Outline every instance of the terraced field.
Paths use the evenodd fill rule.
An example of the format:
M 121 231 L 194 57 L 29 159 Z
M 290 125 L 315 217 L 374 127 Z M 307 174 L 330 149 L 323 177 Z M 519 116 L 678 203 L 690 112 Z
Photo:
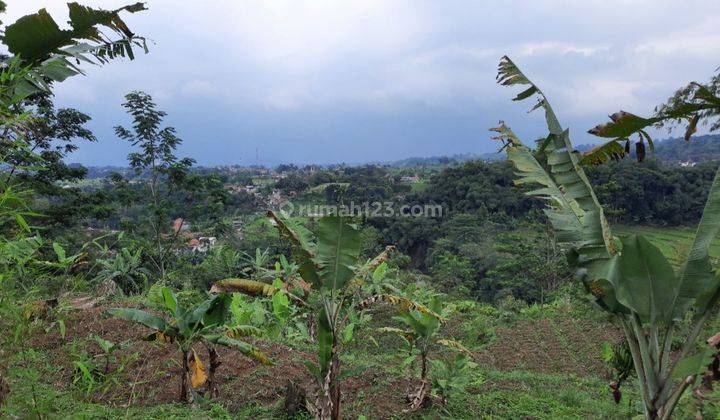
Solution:
M 648 240 L 659 248 L 675 267 L 679 267 L 687 254 L 692 244 L 695 232 L 695 227 L 677 227 L 665 228 L 661 227 L 613 226 L 613 233 L 620 236 L 626 235 L 634 233 L 644 235 Z M 720 259 L 720 240 L 716 240 L 711 247 L 710 254 L 712 258 Z

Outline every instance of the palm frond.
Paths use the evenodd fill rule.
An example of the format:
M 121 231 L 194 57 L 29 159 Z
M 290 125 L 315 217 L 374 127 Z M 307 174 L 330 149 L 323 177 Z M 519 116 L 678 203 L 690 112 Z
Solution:
M 539 189 L 527 193 L 545 199 L 548 205 L 546 212 L 558 235 L 558 242 L 567 246 L 572 250 L 571 254 L 578 265 L 584 267 L 588 289 L 600 299 L 607 300 L 606 305 L 610 306 L 615 304 L 614 296 L 608 296 L 612 291 L 603 281 L 610 281 L 615 275 L 606 271 L 617 269 L 614 265 L 605 263 L 618 254 L 618 249 L 605 218 L 604 213 L 571 145 L 568 130 L 563 130 L 554 115 L 546 98 L 542 95 L 542 105 L 546 110 L 546 117 L 550 133 L 542 145 L 543 151 L 534 155 L 504 123 L 491 130 L 500 133 L 496 138 L 503 142 L 503 146 L 519 177 L 516 183 L 521 184 L 540 185 Z M 510 60 L 504 57 L 500 65 L 502 78 L 498 79 L 507 85 L 520 84 L 530 84 L 535 87 Z
M 503 56 L 499 62 L 498 73 L 496 79 L 498 83 L 505 86 L 525 85 L 530 86 L 512 99 L 515 101 L 522 101 L 535 95 L 539 96 L 538 101 L 531 111 L 541 107 L 545 110 L 546 120 L 548 128 L 551 134 L 559 135 L 563 130 L 553 110 L 544 94 L 518 67 L 509 57 Z
M 261 334 L 263 332 L 259 328 L 249 325 L 235 325 L 233 326 L 226 326 L 226 335 L 231 338 L 237 339 L 250 336 L 256 336 Z
M 580 163 L 584 165 L 598 165 L 612 160 L 617 161 L 624 158 L 629 152 L 629 140 L 625 140 L 626 146 L 621 145 L 621 140 L 611 140 L 583 153 Z
M 236 349 L 246 356 L 251 358 L 265 365 L 273 365 L 274 363 L 258 348 L 248 343 L 231 338 L 225 335 L 212 335 L 204 337 L 211 343 Z
M 236 292 L 254 296 L 265 296 L 270 297 L 276 293 L 279 289 L 269 284 L 253 280 L 234 278 L 230 278 L 228 279 L 220 280 L 213 283 L 210 292 L 213 293 L 229 293 Z
M 464 346 L 459 342 L 455 340 L 447 339 L 441 339 L 437 340 L 437 344 L 439 344 L 446 347 L 460 352 L 468 355 L 472 355 L 472 352 Z
M 379 294 L 370 297 L 360 302 L 355 306 L 357 310 L 362 310 L 367 309 L 378 303 L 384 303 L 399 307 L 403 311 L 410 311 L 414 310 L 421 313 L 433 316 L 439 320 L 445 319 L 440 314 L 421 304 L 404 297 L 387 294 Z
M 43 90 L 49 91 L 49 82 L 55 81 L 60 82 L 72 76 L 83 73 L 79 63 L 102 64 L 119 57 L 134 59 L 134 47 L 148 51 L 145 39 L 137 36 L 131 31 L 119 15 L 123 12 L 135 13 L 146 9 L 143 3 L 137 3 L 112 10 L 93 9 L 74 2 L 68 4 L 70 19 L 70 29 L 61 29 L 45 9 L 41 9 L 37 13 L 24 16 L 6 27 L 5 32 L 0 38 L 10 53 L 14 55 L 11 59 L 18 59 L 28 68 L 23 85 L 24 96 Z M 98 25 L 107 28 L 119 35 L 121 39 L 111 40 L 98 29 Z

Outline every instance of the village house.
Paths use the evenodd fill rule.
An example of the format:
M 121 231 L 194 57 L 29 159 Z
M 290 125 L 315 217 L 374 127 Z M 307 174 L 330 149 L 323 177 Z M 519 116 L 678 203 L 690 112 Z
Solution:
M 286 200 L 282 197 L 281 191 L 277 190 L 273 190 L 272 194 L 268 197 L 268 204 L 272 206 L 275 206 L 280 204 Z

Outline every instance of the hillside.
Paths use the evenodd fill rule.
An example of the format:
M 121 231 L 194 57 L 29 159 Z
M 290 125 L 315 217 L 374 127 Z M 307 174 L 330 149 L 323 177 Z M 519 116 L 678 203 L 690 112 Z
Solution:
M 548 418 L 625 416 L 627 407 L 614 405 L 606 384 L 610 377 L 600 358 L 603 343 L 618 341 L 619 333 L 587 312 L 588 308 L 568 306 L 522 307 L 499 309 L 458 300 L 450 306 L 452 313 L 447 332 L 463 341 L 473 353 L 477 367 L 468 379 L 468 393 L 454 396 L 447 405 L 432 407 L 425 415 L 468 419 L 487 416 Z M 25 395 L 35 394 L 46 415 L 55 416 L 69 410 L 77 416 L 121 416 L 151 418 L 190 415 L 189 411 L 177 405 L 178 365 L 177 353 L 173 346 L 143 342 L 144 328 L 131 326 L 103 315 L 104 308 L 125 304 L 120 300 L 89 309 L 64 309 L 62 314 L 66 327 L 64 337 L 55 329 L 37 332 L 31 342 L 35 349 L 31 361 L 38 368 L 31 380 L 21 368 L 11 369 L 7 378 L 13 385 L 3 410 L 6 415 L 21 417 L 29 409 Z M 260 367 L 225 350 L 219 352 L 224 364 L 217 372 L 221 387 L 218 401 L 207 411 L 195 411 L 195 416 L 252 418 L 282 417 L 286 380 L 310 382 L 303 360 L 312 357 L 313 347 L 298 348 L 299 342 L 253 340 L 277 364 L 269 368 Z M 402 366 L 404 357 L 393 351 L 401 344 L 389 334 L 364 334 L 348 349 L 354 356 L 345 360 L 348 376 L 344 385 L 347 416 L 354 418 L 361 415 L 371 418 L 400 416 L 406 408 L 405 393 L 413 387 L 416 365 Z M 98 382 L 88 382 L 77 369 L 77 363 L 104 357 L 95 336 L 123 346 L 113 356 L 110 377 Z M 375 314 L 374 326 L 384 325 L 390 314 L 382 311 Z M 12 364 L 20 362 L 15 355 L 8 360 Z M 633 394 L 628 386 L 628 399 Z
M 655 150 L 647 150 L 647 157 L 657 159 L 663 162 L 673 165 L 691 166 L 698 163 L 713 162 L 720 160 L 720 135 L 714 134 L 712 135 L 697 135 L 692 137 L 691 141 L 687 142 L 681 138 L 656 139 L 654 143 Z M 583 144 L 576 146 L 577 150 L 582 152 L 592 149 L 594 145 Z M 634 147 L 631 148 L 630 158 L 635 159 L 635 154 Z
M 690 142 L 686 142 L 680 138 L 672 138 L 656 142 L 655 149 L 652 155 L 657 158 L 669 163 L 675 164 L 688 163 L 697 163 L 715 161 L 720 160 L 720 135 L 702 135 L 700 136 L 693 136 Z

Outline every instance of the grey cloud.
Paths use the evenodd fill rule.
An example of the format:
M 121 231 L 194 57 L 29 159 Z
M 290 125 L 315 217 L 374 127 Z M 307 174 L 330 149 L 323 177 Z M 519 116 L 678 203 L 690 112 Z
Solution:
M 619 108 L 645 114 L 687 81 L 707 79 L 718 66 L 720 5 L 715 1 L 532 1 L 476 2 L 458 1 L 350 1 L 346 2 L 282 1 L 194 1 L 148 0 L 149 11 L 127 17 L 134 30 L 153 38 L 151 53 L 132 62 L 88 69 L 88 76 L 67 81 L 57 89 L 58 104 L 75 106 L 94 116 L 93 127 L 101 141 L 78 152 L 72 160 L 93 164 L 121 163 L 128 148 L 113 136 L 111 126 L 127 120 L 119 105 L 127 92 L 138 88 L 152 93 L 185 139 L 184 151 L 204 163 L 250 163 L 258 146 L 267 162 L 350 161 L 393 159 L 417 155 L 491 151 L 494 147 L 484 129 L 503 118 L 530 140 L 543 134 L 541 115 L 526 115 L 527 104 L 509 103 L 513 93 L 494 84 L 495 67 L 500 56 L 508 53 L 545 91 L 579 144 L 594 140 L 583 132 Z M 59 21 L 65 20 L 62 1 L 30 0 L 10 3 L 6 22 L 46 5 Z M 128 1 L 84 1 L 88 4 L 110 8 Z

